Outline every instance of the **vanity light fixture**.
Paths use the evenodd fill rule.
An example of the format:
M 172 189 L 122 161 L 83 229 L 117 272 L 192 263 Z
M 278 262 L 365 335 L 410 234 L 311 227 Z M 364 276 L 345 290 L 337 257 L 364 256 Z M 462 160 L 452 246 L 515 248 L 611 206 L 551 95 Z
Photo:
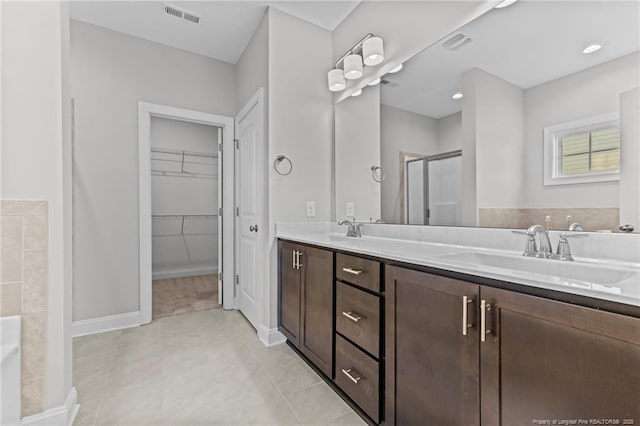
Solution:
M 460 92 L 458 92 L 452 95 L 452 99 L 457 100 L 463 98 L 463 94 Z
M 352 93 L 351 95 L 352 97 L 356 97 L 360 95 L 361 95 L 362 91 L 362 89 L 358 89 L 358 90 Z
M 369 66 L 374 66 L 380 64 L 384 59 L 384 55 L 383 42 L 382 38 L 373 36 L 369 38 L 363 42 L 362 47 L 362 52 L 365 64 Z
M 494 7 L 499 9 L 507 7 L 515 3 L 518 0 L 505 0 L 494 6 Z
M 376 79 L 369 83 L 368 82 L 368 86 L 374 86 L 380 83 L 381 82 L 381 78 L 376 78 Z
M 402 63 L 400 64 L 389 71 L 389 73 L 396 73 L 400 71 L 403 67 L 403 65 Z
M 593 53 L 601 49 L 603 47 L 599 44 L 592 44 L 583 49 L 582 53 L 586 54 Z
M 333 69 L 328 72 L 328 82 L 329 90 L 335 92 L 346 89 L 346 80 L 355 80 L 362 77 L 364 73 L 364 66 L 372 66 L 381 63 L 384 59 L 384 55 L 383 42 L 381 38 L 369 33 L 337 60 Z M 378 84 L 381 81 L 378 80 L 370 85 Z
M 332 70 L 328 72 L 328 82 L 329 90 L 333 92 L 344 90 L 346 86 L 345 76 L 344 75 L 343 70 L 337 68 Z

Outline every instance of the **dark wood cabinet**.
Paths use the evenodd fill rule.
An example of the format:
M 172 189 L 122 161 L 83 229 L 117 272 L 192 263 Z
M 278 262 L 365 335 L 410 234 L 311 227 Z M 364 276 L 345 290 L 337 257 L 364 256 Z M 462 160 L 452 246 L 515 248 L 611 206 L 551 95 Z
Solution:
M 573 419 L 589 420 L 616 419 L 623 425 L 623 419 L 635 419 L 635 425 L 640 421 L 640 319 L 620 315 L 489 287 L 481 287 L 481 300 L 485 300 L 486 334 L 485 341 L 481 343 L 481 365 L 482 425 L 532 425 L 534 420 Z M 617 423 L 591 423 L 587 424 L 615 424 Z
M 640 420 L 640 319 L 434 275 L 396 267 L 388 267 L 386 274 L 386 420 L 388 424 L 409 425 L 532 425 L 538 421 L 568 420 L 588 422 L 572 424 L 623 424 L 624 419 Z M 610 419 L 620 423 L 596 423 Z
M 386 274 L 386 422 L 391 425 L 476 425 L 480 423 L 480 406 L 478 313 L 475 307 L 479 293 L 479 285 L 397 267 L 387 267 Z
M 331 251 L 285 242 L 279 242 L 280 267 L 278 328 L 288 340 L 306 356 L 323 372 L 332 378 L 333 372 L 333 304 L 334 294 L 333 275 L 334 255 Z

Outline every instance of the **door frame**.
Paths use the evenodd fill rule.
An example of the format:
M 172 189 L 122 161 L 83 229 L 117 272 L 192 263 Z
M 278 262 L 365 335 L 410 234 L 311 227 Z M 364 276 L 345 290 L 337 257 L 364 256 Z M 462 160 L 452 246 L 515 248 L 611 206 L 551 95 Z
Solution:
M 256 219 L 259 231 L 257 235 L 257 243 L 258 253 L 269 253 L 267 242 L 269 233 L 268 214 L 268 178 L 267 169 L 268 155 L 267 136 L 265 129 L 264 89 L 260 87 L 242 107 L 235 117 L 235 139 L 239 139 L 238 127 L 241 120 L 257 105 L 258 111 L 257 127 L 260 133 L 259 139 L 260 143 L 256 162 L 258 169 L 256 174 L 264 184 L 256 186 L 257 196 L 257 208 L 261 209 L 256 213 Z M 262 316 L 265 310 L 263 306 L 267 303 L 265 295 L 269 298 L 270 276 L 264 272 L 268 270 L 269 255 L 258 257 L 262 260 L 256 263 L 256 277 L 265 281 L 256 283 L 257 287 L 258 324 L 256 324 L 258 334 L 263 322 Z M 234 210 L 239 207 L 239 200 L 240 182 L 236 166 L 239 156 L 234 156 L 234 178 L 236 183 L 234 191 L 236 199 L 234 206 Z M 236 260 L 233 280 L 235 284 L 236 308 L 240 309 L 240 285 L 236 277 L 240 269 Z M 233 230 L 234 248 L 238 251 L 239 229 L 236 225 Z M 237 251 L 234 256 L 238 257 Z
M 234 118 L 226 116 L 138 101 L 139 188 L 139 279 L 140 299 L 139 303 L 141 324 L 151 323 L 152 317 L 152 212 L 151 189 L 151 118 L 156 117 L 172 119 L 221 127 L 223 132 L 222 149 L 219 154 L 222 158 L 222 171 L 218 173 L 222 178 L 222 207 L 234 205 L 234 152 L 233 148 L 234 130 Z M 229 208 L 222 217 L 222 243 L 223 251 L 217 255 L 222 259 L 222 264 L 219 263 L 219 274 L 234 270 L 234 217 Z M 223 279 L 223 308 L 228 309 L 235 309 L 235 303 L 233 296 L 233 279 Z

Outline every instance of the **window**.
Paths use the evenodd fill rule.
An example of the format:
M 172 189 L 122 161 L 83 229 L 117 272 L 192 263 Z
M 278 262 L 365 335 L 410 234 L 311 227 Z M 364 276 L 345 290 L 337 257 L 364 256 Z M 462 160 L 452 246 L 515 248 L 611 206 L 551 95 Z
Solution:
M 620 135 L 618 114 L 614 113 L 550 127 L 544 129 L 545 171 L 545 185 L 556 185 L 618 180 L 620 168 Z

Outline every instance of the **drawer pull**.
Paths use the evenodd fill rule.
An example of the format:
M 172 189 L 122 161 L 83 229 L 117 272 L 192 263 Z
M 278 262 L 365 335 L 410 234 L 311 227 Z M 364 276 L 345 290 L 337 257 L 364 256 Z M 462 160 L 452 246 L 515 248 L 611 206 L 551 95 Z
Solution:
M 344 267 L 341 269 L 345 272 L 355 275 L 359 275 L 364 271 L 360 270 L 356 270 L 348 267 Z
M 361 375 L 354 370 L 350 368 L 351 369 L 342 369 L 342 373 L 345 375 L 352 381 L 356 384 L 362 379 Z M 351 374 L 353 373 L 354 375 Z
M 350 312 L 342 312 L 342 315 L 346 317 L 355 322 L 357 322 L 362 319 L 363 319 L 362 316 L 359 315 L 353 312 L 349 311 Z

